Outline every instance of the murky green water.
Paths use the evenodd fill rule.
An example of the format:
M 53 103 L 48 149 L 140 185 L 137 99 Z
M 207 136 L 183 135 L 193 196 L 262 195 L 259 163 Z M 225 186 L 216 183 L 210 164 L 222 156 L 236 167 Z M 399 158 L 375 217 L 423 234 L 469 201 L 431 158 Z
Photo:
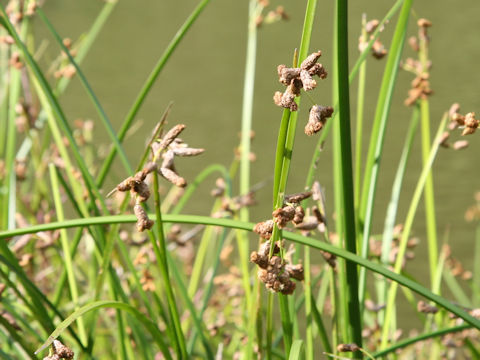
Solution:
M 133 164 L 139 159 L 146 137 L 169 102 L 175 102 L 170 119 L 171 124 L 181 122 L 188 126 L 184 138 L 193 145 L 206 147 L 206 153 L 194 161 L 190 159 L 178 163 L 178 168 L 190 180 L 209 163 L 220 163 L 228 166 L 233 156 L 233 149 L 239 141 L 241 107 L 246 41 L 247 1 L 213 0 L 168 63 L 137 118 L 143 123 L 139 131 L 125 141 L 125 147 Z M 85 73 L 117 129 L 147 76 L 175 32 L 198 2 L 189 0 L 179 2 L 146 0 L 142 1 L 121 0 L 83 65 Z M 443 114 L 453 102 L 461 102 L 463 112 L 480 111 L 478 62 L 480 58 L 480 3 L 475 0 L 456 2 L 443 0 L 434 2 L 416 2 L 415 16 L 429 18 L 435 24 L 431 29 L 431 54 L 434 64 L 431 74 L 431 83 L 435 93 L 431 99 L 432 133 Z M 253 126 L 257 135 L 253 145 L 257 158 L 252 170 L 252 183 L 269 180 L 273 171 L 274 153 L 281 112 L 272 102 L 272 94 L 281 88 L 276 77 L 276 66 L 280 63 L 290 63 L 294 47 L 298 48 L 305 1 L 287 1 L 282 2 L 291 17 L 290 21 L 263 27 L 259 30 Z M 475 134 L 468 149 L 457 152 L 441 150 L 435 164 L 434 175 L 439 238 L 448 232 L 454 256 L 464 259 L 466 267 L 471 269 L 474 235 L 474 225 L 465 223 L 463 216 L 466 207 L 473 202 L 473 193 L 480 188 L 480 168 L 478 158 L 480 151 L 480 134 Z M 413 76 L 401 71 L 388 127 L 376 201 L 374 232 L 381 232 L 393 180 L 410 117 L 411 110 L 402 105 Z M 49 0 L 44 9 L 62 35 L 74 39 L 89 27 L 102 5 L 99 0 Z M 333 1 L 319 1 L 316 23 L 311 48 L 323 50 L 322 62 L 329 70 L 331 65 Z M 369 18 L 382 18 L 393 2 L 389 1 L 351 1 L 350 22 L 352 28 L 350 63 L 354 62 L 358 53 L 357 42 L 362 12 L 366 12 Z M 304 136 L 299 128 L 293 159 L 289 188 L 292 192 L 301 190 L 316 139 Z M 78 82 L 74 81 L 63 99 L 62 103 L 69 118 L 98 118 Z M 417 214 L 414 231 L 421 241 L 416 260 L 407 268 L 426 285 L 428 281 L 424 214 L 421 206 Z M 417 137 L 405 181 L 398 223 L 403 221 L 420 169 L 420 136 Z M 371 123 L 385 60 L 368 63 L 366 122 Z M 318 178 L 325 187 L 330 209 L 333 199 L 330 139 L 328 140 L 318 168 Z M 252 210 L 252 221 L 268 218 L 271 200 L 271 181 L 258 192 L 259 206 Z M 313 93 L 314 100 L 322 104 L 330 104 L 332 82 L 327 78 Z M 207 196 L 200 195 L 187 211 L 194 213 L 205 213 L 211 206 Z M 389 44 L 396 22 L 395 18 L 380 38 Z M 125 175 L 119 164 L 111 175 L 109 186 Z M 355 116 L 356 82 L 352 87 L 351 102 Z M 108 141 L 99 124 L 97 128 L 99 142 Z M 417 32 L 413 20 L 410 25 L 411 36 Z M 299 122 L 306 121 L 306 112 L 302 109 Z M 366 130 L 363 144 L 368 144 L 369 134 Z M 206 194 L 209 189 L 206 185 L 202 190 Z M 405 54 L 414 55 L 409 48 Z

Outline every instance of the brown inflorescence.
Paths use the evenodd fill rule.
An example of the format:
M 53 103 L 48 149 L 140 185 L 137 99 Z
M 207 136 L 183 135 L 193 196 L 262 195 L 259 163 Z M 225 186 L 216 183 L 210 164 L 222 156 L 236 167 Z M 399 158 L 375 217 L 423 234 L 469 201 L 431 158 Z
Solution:
M 58 340 L 54 340 L 52 344 L 52 350 L 53 354 L 44 358 L 44 360 L 57 360 L 64 359 L 68 360 L 73 359 L 74 355 L 74 353 L 71 349 L 64 345 Z
M 303 266 L 300 264 L 294 265 L 288 264 L 286 260 L 281 258 L 280 253 L 281 244 L 277 242 L 273 248 L 272 255 L 270 258 L 270 250 L 271 244 L 269 240 L 261 245 L 258 252 L 255 251 L 251 253 L 250 261 L 258 265 L 259 266 L 258 277 L 265 285 L 267 289 L 287 295 L 292 294 L 296 287 L 296 284 L 291 279 L 302 281 L 304 278 L 304 273 Z
M 147 229 L 151 229 L 154 222 L 150 220 L 142 204 L 147 201 L 150 196 L 150 190 L 145 180 L 147 175 L 155 171 L 170 182 L 175 185 L 181 188 L 185 187 L 187 183 L 185 179 L 176 173 L 174 162 L 175 156 L 195 156 L 204 152 L 204 149 L 191 148 L 181 140 L 177 136 L 185 129 L 185 125 L 179 124 L 170 129 L 163 137 L 151 145 L 154 160 L 146 164 L 144 168 L 133 176 L 129 177 L 116 186 L 116 187 L 108 196 L 115 191 L 125 192 L 130 190 L 135 199 L 134 212 L 137 218 L 137 230 L 141 232 Z M 160 167 L 156 161 L 161 158 L 163 159 Z
M 310 110 L 309 117 L 308 121 L 305 127 L 304 131 L 306 135 L 310 136 L 320 131 L 326 123 L 327 119 L 331 117 L 333 113 L 333 107 L 328 106 L 314 105 Z
M 417 304 L 417 311 L 427 314 L 435 314 L 438 312 L 438 308 L 435 306 L 429 304 L 424 301 L 419 301 Z
M 287 87 L 284 93 L 276 91 L 273 98 L 276 105 L 281 107 L 290 109 L 292 111 L 298 111 L 298 106 L 295 101 L 296 96 L 300 95 L 300 89 L 302 88 L 306 91 L 313 90 L 317 85 L 317 81 L 312 77 L 317 76 L 321 79 L 325 79 L 327 77 L 327 73 L 322 64 L 318 64 L 317 62 L 321 55 L 321 51 L 318 51 L 311 54 L 301 63 L 300 67 L 290 68 L 282 64 L 277 67 L 277 72 L 281 83 Z
M 360 348 L 357 344 L 353 343 L 349 343 L 351 344 L 339 344 L 337 347 L 337 351 L 342 352 L 355 352 L 360 350 Z
M 373 34 L 379 25 L 380 23 L 376 18 L 365 23 L 364 27 L 365 31 L 363 33 L 359 38 L 359 43 L 358 48 L 360 52 L 363 52 L 366 48 L 370 39 L 373 39 Z M 377 59 L 381 59 L 388 53 L 382 42 L 377 38 L 373 43 L 371 49 L 372 56 Z M 382 26 L 379 31 L 383 31 L 384 27 Z

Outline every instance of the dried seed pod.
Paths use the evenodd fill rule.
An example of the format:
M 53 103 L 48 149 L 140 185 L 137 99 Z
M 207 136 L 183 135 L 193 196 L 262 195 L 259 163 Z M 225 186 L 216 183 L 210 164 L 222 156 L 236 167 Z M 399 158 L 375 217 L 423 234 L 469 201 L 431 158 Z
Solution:
M 162 162 L 161 168 L 173 169 L 174 167 L 174 158 L 175 154 L 173 150 L 168 150 L 162 154 L 163 161 Z
M 387 53 L 387 51 L 382 43 L 377 39 L 373 44 L 372 47 L 372 54 L 376 59 L 380 59 L 384 57 Z
M 268 260 L 268 256 L 262 255 L 255 251 L 253 251 L 250 256 L 250 261 L 258 265 L 260 268 L 265 269 L 268 267 L 269 262 Z
M 322 53 L 320 50 L 318 51 L 313 53 L 308 56 L 307 57 L 301 64 L 300 67 L 301 69 L 306 70 L 310 69 L 318 60 L 321 57 Z
M 475 114 L 474 112 L 470 112 L 465 115 L 464 121 L 465 127 L 462 133 L 462 136 L 465 135 L 473 134 L 479 126 L 480 122 L 479 120 L 475 119 Z
M 313 90 L 316 86 L 317 85 L 316 81 L 315 81 L 307 70 L 302 70 L 300 73 L 300 78 L 302 82 L 304 90 L 307 91 Z
M 173 151 L 175 155 L 184 157 L 185 156 L 195 156 L 200 154 L 204 152 L 206 150 L 202 148 L 198 148 L 179 147 L 175 147 L 173 150 Z
M 143 232 L 146 229 L 151 229 L 154 223 L 154 221 L 150 220 L 145 210 L 141 205 L 137 203 L 134 207 L 134 214 L 136 215 L 137 219 L 136 227 L 139 232 Z
M 302 264 L 293 265 L 289 264 L 285 265 L 285 270 L 291 278 L 295 279 L 299 281 L 303 281 L 304 279 L 304 269 Z
M 159 150 L 163 150 L 167 148 L 175 139 L 185 128 L 186 126 L 183 124 L 178 124 L 168 131 L 162 139 L 159 146 Z
M 185 179 L 172 170 L 167 168 L 160 168 L 158 171 L 160 174 L 162 176 L 167 180 L 176 186 L 183 188 L 187 185 L 187 183 Z
M 373 33 L 375 31 L 379 24 L 379 20 L 375 19 L 371 19 L 373 20 L 368 21 L 365 26 L 365 31 L 369 34 Z
M 285 195 L 284 200 L 287 203 L 292 203 L 297 204 L 304 200 L 308 198 L 312 195 L 312 191 L 307 191 L 305 192 L 297 193 Z
M 64 359 L 73 359 L 74 355 L 74 353 L 71 349 L 64 345 L 58 340 L 54 340 L 52 344 L 53 349 L 54 353 L 55 354 Z
M 333 254 L 325 251 L 320 251 L 320 252 L 327 263 L 334 269 L 336 268 L 336 255 Z
M 150 191 L 148 186 L 145 182 L 141 181 L 142 182 L 135 183 L 135 184 L 132 190 L 137 194 L 137 198 L 139 202 L 143 202 L 147 201 L 150 196 Z
M 355 352 L 360 350 L 360 348 L 357 344 L 353 343 L 349 344 L 339 344 L 337 347 L 337 351 L 342 352 Z
M 258 234 L 263 238 L 266 239 L 270 239 L 271 236 L 273 231 L 274 224 L 273 220 L 266 220 L 266 221 L 258 223 L 254 226 L 253 231 Z
M 432 25 L 431 21 L 428 20 L 424 18 L 420 18 L 419 20 L 418 18 L 417 24 L 419 27 L 426 28 L 431 27 Z
M 322 64 L 316 63 L 308 70 L 308 73 L 312 76 L 316 75 L 317 76 L 321 79 L 323 80 L 323 79 L 327 78 L 328 73 L 327 72 L 323 66 Z
M 302 223 L 305 216 L 305 212 L 303 208 L 301 206 L 297 206 L 295 209 L 295 213 L 294 217 L 292 221 L 294 225 L 298 225 L 298 224 Z
M 295 209 L 292 205 L 287 205 L 287 206 L 275 210 L 272 214 L 274 221 L 280 229 L 284 228 L 287 223 L 292 220 L 293 220 L 295 213 Z
M 299 223 L 300 224 L 295 224 L 295 228 L 299 230 L 306 231 L 311 231 L 317 229 L 317 228 L 319 224 L 318 220 L 314 217 L 310 216 L 303 218 L 303 222 Z
M 290 85 L 291 81 L 296 78 L 300 76 L 301 69 L 299 68 L 288 68 L 284 65 L 282 64 L 277 67 L 278 77 L 279 75 L 279 81 L 283 84 L 287 86 Z
M 292 111 L 296 111 L 298 110 L 298 106 L 294 100 L 296 96 L 294 92 L 295 88 L 291 85 L 289 85 L 284 93 L 283 93 L 279 103 L 279 107 L 280 106 L 284 108 L 288 108 Z
M 435 306 L 428 304 L 424 301 L 419 301 L 417 304 L 417 310 L 420 312 L 428 314 L 434 314 L 438 312 L 438 308 Z
M 333 108 L 329 106 L 314 105 L 310 110 L 308 122 L 305 127 L 304 131 L 306 135 L 310 136 L 316 133 L 321 130 L 326 122 L 327 118 L 330 118 L 333 113 Z
M 413 51 L 418 52 L 420 48 L 419 46 L 418 39 L 416 36 L 411 36 L 408 40 L 409 45 L 412 49 Z
M 439 140 L 440 147 L 441 146 L 445 148 L 449 148 L 449 143 L 448 145 L 447 140 L 449 139 L 450 133 L 448 131 L 444 131 L 446 132 L 443 132 Z
M 295 290 L 296 286 L 295 282 L 291 281 L 286 282 L 288 283 L 282 284 L 284 285 L 282 289 L 281 288 L 281 293 L 285 295 L 289 295 L 293 294 L 294 290 Z
M 467 148 L 469 146 L 469 142 L 466 140 L 460 140 L 455 142 L 454 141 L 453 148 L 455 150 L 459 150 Z

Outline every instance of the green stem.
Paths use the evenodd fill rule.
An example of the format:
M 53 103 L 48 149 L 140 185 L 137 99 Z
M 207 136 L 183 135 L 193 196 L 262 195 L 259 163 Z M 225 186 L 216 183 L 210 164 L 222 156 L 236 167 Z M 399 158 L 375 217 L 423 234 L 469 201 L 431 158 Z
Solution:
M 356 255 L 355 216 L 354 205 L 352 162 L 351 146 L 350 123 L 349 85 L 348 72 L 348 0 L 337 0 L 337 64 L 336 71 L 337 69 L 338 92 L 337 97 L 339 104 L 340 142 L 341 157 L 340 166 L 343 207 L 342 216 L 346 250 Z M 347 290 L 349 318 L 351 330 L 350 340 L 354 342 L 360 347 L 362 346 L 362 330 L 360 309 L 358 299 L 358 281 L 356 264 L 348 261 L 346 263 Z
M 170 315 L 175 331 L 177 343 L 179 350 L 179 357 L 186 359 L 188 358 L 184 335 L 183 334 L 172 285 L 170 281 L 166 250 L 166 244 L 163 227 L 162 215 L 160 209 L 161 204 L 159 190 L 158 174 L 154 171 L 154 195 L 155 201 L 156 227 L 157 239 L 153 236 L 153 232 L 149 232 L 150 237 L 157 260 L 159 269 L 164 283 Z

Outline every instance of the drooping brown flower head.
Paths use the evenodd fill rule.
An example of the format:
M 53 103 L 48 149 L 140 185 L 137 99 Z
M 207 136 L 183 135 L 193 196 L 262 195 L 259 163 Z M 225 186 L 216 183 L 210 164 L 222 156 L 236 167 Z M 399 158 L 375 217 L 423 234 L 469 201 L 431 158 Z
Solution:
M 313 76 L 317 76 L 321 79 L 325 79 L 327 77 L 327 73 L 321 64 L 316 64 L 321 55 L 321 51 L 318 51 L 311 54 L 296 68 L 289 68 L 285 65 L 279 65 L 277 68 L 280 83 L 288 87 L 285 92 L 276 92 L 273 98 L 276 105 L 284 108 L 288 108 L 292 111 L 298 111 L 298 106 L 295 101 L 296 96 L 300 95 L 300 89 L 302 88 L 306 91 L 313 90 L 317 85 L 317 83 Z
M 310 136 L 320 131 L 326 123 L 327 119 L 331 117 L 333 113 L 333 107 L 327 106 L 315 105 L 310 109 L 310 113 L 309 117 L 308 122 L 305 127 L 304 131 L 306 135 Z

